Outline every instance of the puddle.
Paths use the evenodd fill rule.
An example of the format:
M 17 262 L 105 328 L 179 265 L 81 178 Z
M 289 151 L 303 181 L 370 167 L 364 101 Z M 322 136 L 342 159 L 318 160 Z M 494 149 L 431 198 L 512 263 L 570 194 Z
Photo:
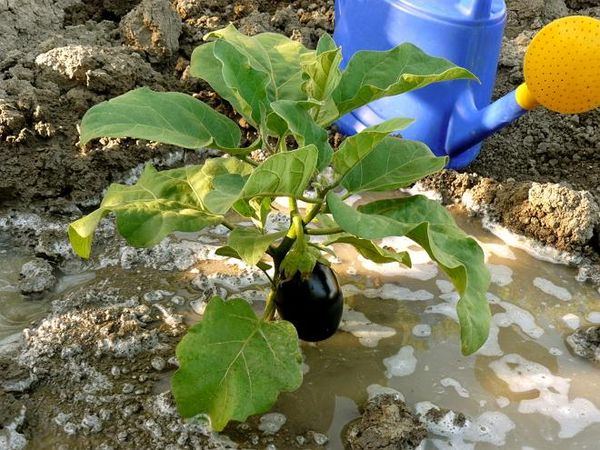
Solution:
M 284 428 L 292 435 L 304 435 L 309 429 L 329 436 L 328 449 L 343 449 L 340 434 L 344 426 L 359 414 L 358 408 L 372 392 L 397 390 L 416 411 L 425 412 L 435 405 L 467 414 L 471 420 L 466 428 L 456 432 L 450 419 L 429 426 L 433 434 L 421 449 L 487 449 L 501 447 L 519 449 L 596 449 L 600 426 L 600 380 L 598 369 L 590 363 L 570 354 L 562 340 L 575 326 L 600 322 L 599 295 L 595 288 L 576 282 L 577 270 L 535 259 L 524 250 L 506 245 L 503 241 L 482 229 L 478 222 L 457 213 L 461 226 L 480 241 L 492 274 L 492 283 L 488 296 L 492 306 L 493 321 L 488 342 L 475 356 L 461 356 L 455 305 L 458 298 L 452 286 L 421 249 L 406 239 L 387 239 L 384 244 L 411 252 L 415 266 L 411 271 L 396 265 L 374 266 L 343 246 L 339 247 L 336 268 L 345 291 L 347 308 L 341 330 L 332 338 L 319 344 L 303 344 L 305 379 L 299 391 L 283 395 L 272 410 L 288 417 Z M 97 271 L 97 282 L 108 276 L 141 295 L 146 303 L 172 305 L 190 323 L 195 322 L 202 312 L 203 279 L 208 279 L 225 295 L 241 288 L 255 301 L 264 298 L 265 278 L 248 271 L 240 278 L 230 263 L 209 261 L 182 274 L 176 272 L 128 271 L 115 267 Z M 7 244 L 0 244 L 0 252 L 4 252 L 0 264 L 0 344 L 46 312 L 48 302 L 53 296 L 90 281 L 94 274 L 63 275 L 55 291 L 44 301 L 27 301 L 17 291 L 18 269 L 25 260 L 24 256 L 7 254 Z M 154 387 L 155 394 L 169 389 L 166 375 Z M 224 238 L 215 235 L 209 245 L 217 246 Z M 259 310 L 264 303 L 256 301 L 254 305 Z M 206 275 L 191 282 L 199 272 Z
M 289 426 L 299 433 L 309 429 L 327 433 L 330 438 L 329 449 L 342 449 L 340 434 L 344 424 L 358 415 L 358 405 L 364 403 L 372 389 L 392 388 L 402 393 L 408 403 L 425 412 L 434 405 L 462 412 L 472 419 L 470 427 L 452 435 L 450 426 L 432 425 L 435 432 L 425 444 L 423 449 L 486 449 L 502 447 L 520 449 L 596 449 L 600 430 L 600 377 L 597 367 L 570 354 L 562 339 L 576 322 L 585 325 L 600 320 L 599 294 L 595 289 L 576 281 L 577 270 L 535 259 L 523 250 L 507 246 L 499 239 L 483 230 L 477 222 L 458 214 L 459 225 L 481 241 L 493 280 L 488 296 L 492 304 L 493 323 L 489 341 L 475 356 L 463 357 L 460 352 L 455 311 L 456 293 L 442 274 L 416 252 L 416 275 L 390 265 L 373 272 L 373 266 L 349 252 L 339 251 L 341 264 L 337 267 L 350 309 L 345 315 L 344 332 L 338 332 L 331 340 L 315 345 L 304 345 L 305 362 L 309 369 L 302 387 L 295 393 L 283 395 L 273 410 L 286 414 Z M 415 253 L 410 241 L 391 238 L 386 244 Z
M 53 291 L 46 294 L 41 298 L 28 298 L 20 293 L 18 286 L 20 270 L 23 264 L 31 259 L 31 255 L 27 255 L 18 251 L 7 241 L 0 240 L 0 347 L 18 340 L 22 330 L 47 313 L 51 299 L 73 288 L 81 285 L 95 278 L 95 273 L 89 272 L 60 275 Z
M 11 342 L 18 339 L 20 331 L 34 320 L 42 316 L 46 311 L 47 307 L 46 302 L 37 300 L 33 301 L 28 301 L 19 291 L 18 286 L 20 267 L 29 259 L 24 255 L 16 253 L 10 247 L 8 242 L 0 241 L 0 346 Z

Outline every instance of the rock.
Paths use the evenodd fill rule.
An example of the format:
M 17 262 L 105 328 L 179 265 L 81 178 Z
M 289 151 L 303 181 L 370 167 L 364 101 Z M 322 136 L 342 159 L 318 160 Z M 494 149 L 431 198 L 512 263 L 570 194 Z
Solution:
M 0 448 L 4 450 L 21 450 L 26 448 L 27 444 L 27 440 L 20 430 L 25 420 L 26 407 L 22 406 L 18 416 L 14 417 L 11 422 L 0 423 Z
M 415 449 L 427 435 L 426 430 L 417 417 L 408 409 L 406 405 L 399 397 L 392 394 L 384 394 L 369 400 L 362 416 L 347 425 L 343 433 L 343 439 L 347 448 L 354 450 L 366 450 L 375 449 L 380 450 Z
M 17 134 L 21 129 L 25 127 L 26 121 L 24 115 L 14 106 L 4 101 L 0 101 L 0 139 L 11 134 Z
M 579 356 L 594 362 L 600 362 L 600 326 L 597 325 L 589 327 L 583 327 L 578 329 L 566 338 L 566 342 L 574 353 Z
M 286 416 L 280 413 L 268 413 L 261 416 L 260 421 L 258 428 L 264 433 L 268 435 L 272 435 L 277 433 L 286 422 L 287 420 Z
M 53 273 L 53 266 L 47 261 L 40 258 L 36 258 L 26 263 L 22 266 L 20 274 L 19 289 L 24 295 L 43 292 L 52 288 L 57 281 L 55 276 Z
M 119 94 L 134 88 L 139 82 L 150 78 L 155 74 L 151 66 L 147 63 L 135 52 L 129 52 L 122 48 L 108 48 L 95 46 L 69 45 L 62 47 L 58 47 L 37 56 L 35 60 L 36 65 L 42 69 L 48 77 L 62 84 L 82 85 L 93 91 L 101 93 L 108 92 L 112 94 Z
M 168 0 L 144 0 L 121 20 L 120 28 L 124 42 L 135 50 L 143 52 L 158 60 L 169 58 L 175 55 L 179 48 L 179 40 L 182 30 L 182 26 L 180 18 L 172 7 Z

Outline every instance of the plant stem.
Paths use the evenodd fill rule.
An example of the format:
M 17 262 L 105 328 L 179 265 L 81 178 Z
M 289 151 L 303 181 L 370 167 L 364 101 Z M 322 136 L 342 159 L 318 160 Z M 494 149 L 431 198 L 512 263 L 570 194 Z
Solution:
M 302 196 L 297 199 L 306 203 L 313 204 L 319 204 L 323 203 L 323 200 L 318 198 L 311 198 L 303 196 Z
M 345 232 L 342 228 L 338 227 L 332 227 L 330 228 L 309 228 L 305 230 L 305 234 L 310 235 L 331 235 Z
M 241 159 L 245 162 L 253 166 L 254 167 L 258 167 L 259 163 L 258 163 L 247 156 L 245 156 Z
M 263 315 L 263 320 L 266 321 L 272 321 L 274 318 L 275 313 L 276 309 L 275 304 L 275 289 L 273 288 L 270 292 L 267 298 L 267 300 L 265 308 Z
M 231 230 L 235 229 L 235 225 L 225 219 L 224 218 L 221 222 L 221 224 L 230 230 Z
M 319 202 L 314 204 L 308 209 L 307 214 L 304 220 L 304 224 L 309 224 L 318 215 L 322 208 L 324 202 L 325 201 L 321 200 Z

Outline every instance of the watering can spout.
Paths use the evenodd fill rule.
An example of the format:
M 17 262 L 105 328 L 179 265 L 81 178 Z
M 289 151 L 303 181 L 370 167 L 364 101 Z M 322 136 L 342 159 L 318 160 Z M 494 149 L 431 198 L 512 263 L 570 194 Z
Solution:
M 533 97 L 524 83 L 519 88 L 502 97 L 481 110 L 476 107 L 472 91 L 469 89 L 464 92 L 457 102 L 449 123 L 446 144 L 446 153 L 451 156 L 458 155 L 482 141 L 486 138 L 515 121 L 527 112 L 538 106 L 538 102 Z
M 600 85 L 597 81 L 597 69 L 600 63 L 600 21 L 594 18 L 579 16 L 572 16 L 556 20 L 542 29 L 532 41 L 526 52 L 524 63 L 525 82 L 519 88 L 480 110 L 476 106 L 471 88 L 465 89 L 456 103 L 448 124 L 445 146 L 446 153 L 451 156 L 459 155 L 495 132 L 511 123 L 530 110 L 540 105 L 550 110 L 564 114 L 578 114 L 600 107 Z M 577 51 L 573 51 L 573 42 L 577 43 Z

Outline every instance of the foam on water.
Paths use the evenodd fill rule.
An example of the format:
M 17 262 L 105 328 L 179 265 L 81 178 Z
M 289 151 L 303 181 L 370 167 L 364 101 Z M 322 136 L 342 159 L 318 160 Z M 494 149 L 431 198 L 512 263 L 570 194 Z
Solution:
M 417 337 L 427 337 L 431 336 L 432 330 L 431 331 L 431 326 L 427 324 L 418 324 L 414 326 L 412 330 L 412 334 Z
M 403 394 L 395 389 L 377 384 L 372 384 L 367 387 L 368 399 L 371 399 L 380 395 L 387 394 L 392 394 L 404 402 L 405 398 Z
M 568 313 L 562 317 L 562 321 L 571 329 L 574 330 L 580 327 L 580 322 L 581 322 L 580 318 L 576 315 L 571 313 Z
M 342 288 L 343 293 L 348 296 L 360 294 L 368 298 L 377 299 L 388 299 L 402 301 L 425 301 L 433 299 L 435 297 L 429 292 L 424 290 L 412 291 L 410 289 L 396 285 L 396 284 L 387 283 L 378 288 L 360 289 L 354 285 L 350 284 L 343 285 Z
M 519 393 L 537 391 L 537 398 L 521 400 L 517 411 L 524 414 L 531 414 L 535 413 L 550 417 L 560 425 L 559 438 L 571 438 L 592 424 L 600 422 L 600 410 L 589 400 L 582 398 L 569 399 L 569 394 L 571 379 L 553 375 L 548 368 L 538 363 L 530 361 L 517 354 L 510 354 L 490 363 L 490 367 L 499 378 L 508 384 L 511 391 Z
M 454 411 L 448 411 L 440 420 L 434 420 L 426 413 L 433 409 L 439 409 L 435 404 L 427 401 L 417 403 L 416 410 L 430 433 L 440 437 L 430 439 L 436 448 L 441 450 L 452 449 L 459 449 L 463 450 L 474 449 L 476 443 L 487 443 L 499 447 L 505 446 L 507 434 L 515 428 L 514 422 L 503 413 L 492 411 L 487 411 L 473 419 L 469 419 L 461 426 L 462 422 Z
M 586 320 L 589 322 L 593 324 L 600 324 L 600 312 L 596 311 L 592 311 L 586 315 Z
M 568 301 L 572 300 L 572 296 L 570 292 L 566 289 L 562 287 L 558 286 L 551 281 L 540 277 L 536 277 L 533 281 L 534 286 L 541 290 L 543 292 L 547 294 L 555 297 L 563 301 Z
M 370 321 L 363 313 L 350 309 L 345 306 L 343 314 L 342 321 L 340 325 L 340 329 L 350 333 L 359 339 L 359 342 L 366 347 L 376 347 L 381 339 L 387 338 L 395 335 L 397 331 L 392 328 L 377 324 Z
M 452 378 L 448 377 L 441 379 L 440 384 L 445 387 L 450 387 L 454 389 L 459 396 L 465 398 L 469 398 L 470 396 L 469 391 L 465 388 L 462 386 L 460 382 Z
M 412 268 L 405 267 L 396 262 L 383 264 L 378 264 L 359 255 L 357 259 L 364 269 L 389 277 L 403 277 L 425 281 L 435 278 L 439 272 L 438 268 L 433 262 L 421 263 L 413 262 Z
M 409 345 L 401 348 L 397 354 L 384 359 L 383 362 L 386 368 L 387 368 L 386 373 L 387 378 L 408 376 L 414 373 L 416 369 L 417 361 L 416 357 L 414 355 L 414 348 Z
M 487 267 L 490 273 L 491 277 L 491 282 L 499 286 L 507 286 L 513 282 L 513 270 L 509 267 L 504 265 L 488 264 L 487 263 Z

